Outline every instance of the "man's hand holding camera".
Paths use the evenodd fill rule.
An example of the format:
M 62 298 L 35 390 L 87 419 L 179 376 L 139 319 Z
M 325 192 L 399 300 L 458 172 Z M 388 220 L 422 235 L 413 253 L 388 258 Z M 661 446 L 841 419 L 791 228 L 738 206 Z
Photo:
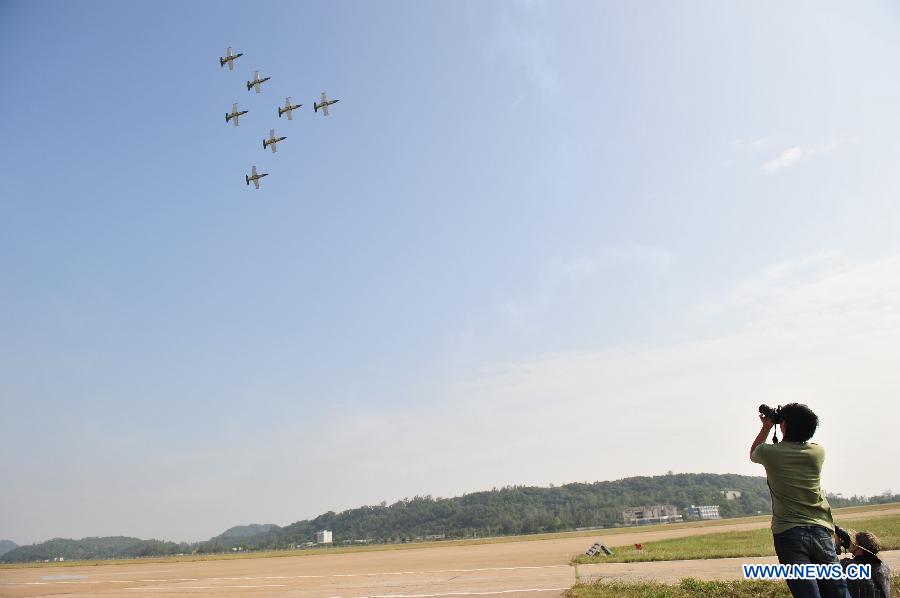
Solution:
M 761 423 L 761 428 L 750 449 L 751 459 L 754 451 L 759 445 L 765 443 L 767 437 L 770 430 L 778 423 L 782 423 L 782 435 L 784 435 L 784 429 L 780 406 L 774 409 L 764 404 L 759 406 L 759 412 L 758 416 Z M 778 443 L 777 433 L 773 435 L 773 442 Z

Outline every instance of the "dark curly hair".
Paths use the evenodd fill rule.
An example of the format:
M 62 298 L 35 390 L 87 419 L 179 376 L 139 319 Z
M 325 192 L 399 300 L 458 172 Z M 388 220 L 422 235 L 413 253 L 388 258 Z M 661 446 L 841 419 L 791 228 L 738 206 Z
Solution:
M 876 535 L 867 531 L 858 532 L 855 537 L 855 542 L 857 545 L 873 555 L 879 552 L 882 547 L 880 542 Z
M 798 442 L 806 442 L 813 436 L 818 426 L 819 420 L 817 415 L 805 404 L 791 403 L 786 405 L 782 406 L 780 413 L 786 425 L 784 440 Z

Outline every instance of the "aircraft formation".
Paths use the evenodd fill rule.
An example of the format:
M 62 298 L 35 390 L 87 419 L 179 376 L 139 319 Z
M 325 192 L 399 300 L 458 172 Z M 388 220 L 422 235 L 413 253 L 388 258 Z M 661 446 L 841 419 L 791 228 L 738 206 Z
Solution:
M 286 136 L 276 136 L 274 129 L 270 129 L 268 137 L 263 139 L 263 150 L 270 149 L 274 155 L 277 150 L 277 144 L 287 139 Z M 337 99 L 329 100 L 324 90 L 321 94 L 320 101 L 314 103 L 314 112 L 322 111 L 324 117 L 329 115 L 329 107 L 341 101 Z M 247 91 L 255 90 L 257 94 L 261 93 L 263 83 L 269 81 L 272 77 L 262 77 L 259 70 L 255 70 L 253 79 L 246 82 Z M 287 96 L 283 107 L 278 105 L 277 110 L 278 118 L 285 114 L 288 120 L 293 120 L 293 111 L 301 108 L 302 104 L 292 104 L 292 98 Z M 235 61 L 243 55 L 243 53 L 234 53 L 232 47 L 227 47 L 226 56 L 218 58 L 222 69 L 227 64 L 230 71 L 234 70 Z M 234 102 L 230 113 L 226 113 L 225 118 L 226 124 L 233 122 L 235 127 L 239 126 L 239 120 L 241 116 L 248 114 L 249 110 L 238 110 L 238 103 Z M 245 176 L 245 183 L 249 186 L 252 181 L 256 189 L 260 189 L 260 180 L 270 173 L 258 173 L 256 165 L 252 165 L 251 174 Z

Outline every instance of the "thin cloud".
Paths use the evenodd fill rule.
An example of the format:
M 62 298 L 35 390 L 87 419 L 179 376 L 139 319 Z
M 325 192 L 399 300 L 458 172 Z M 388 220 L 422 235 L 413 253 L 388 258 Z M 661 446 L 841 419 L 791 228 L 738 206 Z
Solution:
M 537 266 L 535 286 L 523 294 L 507 298 L 499 303 L 495 310 L 503 322 L 516 326 L 520 326 L 533 322 L 538 316 L 559 307 L 558 303 L 562 297 L 582 283 L 595 278 L 602 269 L 610 267 L 628 268 L 658 273 L 665 272 L 671 265 L 675 257 L 671 251 L 663 247 L 635 244 L 607 248 L 594 255 L 563 258 L 557 257 L 545 260 Z
M 833 150 L 837 147 L 837 142 L 831 141 L 826 143 L 813 145 L 797 145 L 784 150 L 778 157 L 763 164 L 761 169 L 764 174 L 771 176 L 786 168 L 794 166 L 800 162 L 809 159 L 816 155 L 829 152 Z
M 522 73 L 544 102 L 552 105 L 558 98 L 561 85 L 559 73 L 551 57 L 553 48 L 552 41 L 540 27 L 540 20 L 536 19 L 544 9 L 545 3 L 537 0 L 525 1 L 516 5 L 519 10 L 503 13 L 499 31 L 495 34 L 494 44 L 502 57 Z
M 739 149 L 760 150 L 768 148 L 771 144 L 771 140 L 765 137 L 749 140 L 740 138 L 732 141 L 732 147 Z
M 606 478 L 650 471 L 730 471 L 760 474 L 744 457 L 746 446 L 755 431 L 753 415 L 758 403 L 808 402 L 828 424 L 817 438 L 837 454 L 848 454 L 855 449 L 845 432 L 861 420 L 872 421 L 871 437 L 890 437 L 898 413 L 894 398 L 900 390 L 900 373 L 895 364 L 896 346 L 900 345 L 900 253 L 867 262 L 855 262 L 838 253 L 823 253 L 773 265 L 724 294 L 721 309 L 736 314 L 736 320 L 711 336 L 649 347 L 618 348 L 605 351 L 569 352 L 496 365 L 471 379 L 454 394 L 471 399 L 486 422 L 502 421 L 511 433 L 496 432 L 491 441 L 521 443 L 501 461 L 518 476 L 541 479 L 535 470 L 542 467 L 564 479 L 580 479 L 592 471 Z M 882 471 L 845 460 L 833 460 L 826 486 L 829 490 L 874 493 L 898 479 L 884 479 Z M 584 448 L 602 440 L 603 446 L 628 446 L 630 450 L 607 457 Z M 684 442 L 685 426 L 703 436 L 704 442 Z M 900 458 L 898 451 L 883 445 L 888 462 Z M 522 447 L 521 436 L 536 439 Z M 564 421 L 558 428 L 546 423 Z
M 834 455 L 824 477 L 825 490 L 872 494 L 900 481 L 877 468 L 848 458 L 858 448 L 856 436 L 862 421 L 871 438 L 891 438 L 898 411 L 895 398 L 900 388 L 900 372 L 895 365 L 895 351 L 900 342 L 900 253 L 865 263 L 855 263 L 837 254 L 822 254 L 778 264 L 755 275 L 723 298 L 724 309 L 742 311 L 741 321 L 716 335 L 653 346 L 552 354 L 465 371 L 431 391 L 433 400 L 412 409 L 342 414 L 342 426 L 313 433 L 327 435 L 335 448 L 327 457 L 315 456 L 308 477 L 339 467 L 346 475 L 312 490 L 351 495 L 360 484 L 387 498 L 426 492 L 447 495 L 509 483 L 540 483 L 606 479 L 670 470 L 731 472 L 762 475 L 762 471 L 746 459 L 746 449 L 757 430 L 756 407 L 761 403 L 807 402 L 815 408 L 824 422 L 816 438 Z M 898 448 L 883 443 L 877 446 L 885 463 L 900 459 Z M 401 471 L 393 467 L 398 455 L 417 455 Z M 561 270 L 584 274 L 584 263 Z M 367 459 L 357 458 L 361 447 Z

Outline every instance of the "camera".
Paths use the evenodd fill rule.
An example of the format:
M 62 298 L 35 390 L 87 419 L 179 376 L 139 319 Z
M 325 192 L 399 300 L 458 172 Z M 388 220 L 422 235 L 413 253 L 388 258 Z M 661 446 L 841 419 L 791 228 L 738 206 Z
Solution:
M 835 525 L 835 535 L 837 539 L 837 548 L 849 551 L 852 540 L 850 534 L 845 530 L 839 526 Z
M 779 405 L 774 409 L 764 403 L 759 406 L 759 413 L 763 415 L 767 419 L 777 426 L 780 423 L 784 420 L 781 413 L 782 407 Z M 773 438 L 772 436 L 773 443 L 778 443 L 777 428 L 773 433 Z
M 782 420 L 781 409 L 780 405 L 774 409 L 767 405 L 761 404 L 759 407 L 759 412 L 769 420 L 775 424 L 779 424 Z

